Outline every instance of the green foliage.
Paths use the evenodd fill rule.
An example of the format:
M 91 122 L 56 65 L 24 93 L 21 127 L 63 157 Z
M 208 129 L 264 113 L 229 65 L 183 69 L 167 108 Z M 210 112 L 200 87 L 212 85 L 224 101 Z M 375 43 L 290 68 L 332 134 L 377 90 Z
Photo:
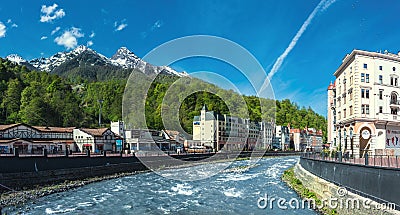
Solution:
M 125 88 L 127 78 L 132 71 L 97 65 L 92 66 L 84 65 L 72 65 L 66 64 L 59 67 L 50 74 L 45 72 L 30 71 L 24 66 L 20 66 L 7 60 L 0 58 L 0 124 L 22 122 L 34 125 L 61 126 L 73 126 L 98 127 L 99 106 L 102 99 L 102 123 L 105 127 L 112 121 L 122 120 L 122 102 L 124 90 L 136 90 L 151 82 L 150 89 L 146 95 L 142 95 L 123 102 L 133 109 L 137 108 L 134 101 L 145 100 L 145 118 L 148 128 L 157 129 L 164 129 L 161 117 L 161 113 L 174 108 L 176 104 L 180 104 L 178 117 L 181 125 L 188 133 L 192 133 L 192 121 L 194 116 L 199 115 L 204 103 L 211 110 L 224 114 L 245 118 L 249 118 L 254 121 L 269 121 L 275 118 L 278 125 L 285 125 L 290 123 L 292 127 L 300 128 L 311 127 L 322 130 L 326 134 L 326 122 L 325 118 L 317 114 L 310 108 L 300 107 L 288 100 L 277 101 L 253 96 L 242 96 L 232 90 L 225 90 L 195 78 L 183 78 L 167 75 L 158 75 L 153 82 L 149 76 L 137 71 L 133 71 L 135 75 L 134 83 Z M 139 127 L 144 125 L 144 118 L 131 127 Z M 133 115 L 123 117 L 138 119 L 133 110 Z M 196 92 L 189 95 L 181 94 L 186 90 L 190 92 Z M 170 103 L 163 103 L 164 98 L 172 99 Z M 167 114 L 167 118 L 174 117 Z

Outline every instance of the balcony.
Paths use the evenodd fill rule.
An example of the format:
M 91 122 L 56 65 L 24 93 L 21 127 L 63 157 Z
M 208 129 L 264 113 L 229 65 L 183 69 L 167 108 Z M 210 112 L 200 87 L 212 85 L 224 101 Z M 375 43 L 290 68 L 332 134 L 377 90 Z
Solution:
M 377 119 L 381 121 L 385 121 L 400 122 L 400 115 L 393 114 L 387 113 L 377 113 Z

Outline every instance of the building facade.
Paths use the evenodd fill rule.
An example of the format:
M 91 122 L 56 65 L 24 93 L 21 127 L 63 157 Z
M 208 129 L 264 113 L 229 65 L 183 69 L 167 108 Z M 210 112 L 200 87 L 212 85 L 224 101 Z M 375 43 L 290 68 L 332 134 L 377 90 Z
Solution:
M 110 128 L 89 129 L 87 128 L 81 128 L 77 129 L 73 129 L 73 138 L 79 149 L 79 151 L 84 152 L 88 150 L 92 152 L 98 153 L 102 151 L 117 151 L 116 144 L 117 140 L 121 140 L 122 138 L 113 132 L 112 132 Z
M 10 153 L 14 148 L 18 148 L 20 153 L 28 153 L 33 154 L 42 153 L 43 149 L 47 149 L 49 153 L 56 153 L 65 150 L 72 150 L 74 151 L 76 147 L 73 140 L 73 135 L 72 135 L 74 127 L 69 127 L 65 128 L 61 127 L 54 127 L 32 126 L 22 123 L 17 123 L 19 124 L 0 125 L 0 153 Z
M 272 149 L 287 150 L 289 149 L 290 137 L 290 130 L 287 126 L 283 126 L 277 125 L 279 126 L 275 126 L 275 134 L 272 140 Z
M 171 142 L 168 138 L 167 134 L 163 131 L 154 130 L 150 129 L 129 129 L 125 131 L 126 140 L 125 140 L 131 151 L 151 151 L 166 150 L 170 150 L 171 148 Z
M 262 144 L 261 133 L 262 124 L 258 122 L 253 122 L 250 120 L 224 114 L 224 115 L 212 111 L 208 111 L 206 106 L 204 105 L 199 116 L 195 116 L 193 122 L 193 139 L 197 144 L 200 140 L 201 145 L 214 151 L 225 150 L 252 150 Z M 267 140 L 271 132 L 270 131 L 271 127 L 264 124 L 265 134 L 265 143 L 269 143 L 273 140 Z
M 400 104 L 399 100 L 400 90 L 400 58 L 399 54 L 371 52 L 358 50 L 354 50 L 344 58 L 341 64 L 334 74 L 336 78 L 335 82 L 328 87 L 328 139 L 331 148 L 337 150 L 359 157 L 364 157 L 366 153 L 391 155 L 392 154 L 400 155 L 400 119 L 399 112 Z
M 272 149 L 272 141 L 275 134 L 275 123 L 273 122 L 260 122 L 260 135 L 261 143 L 260 145 L 261 149 Z

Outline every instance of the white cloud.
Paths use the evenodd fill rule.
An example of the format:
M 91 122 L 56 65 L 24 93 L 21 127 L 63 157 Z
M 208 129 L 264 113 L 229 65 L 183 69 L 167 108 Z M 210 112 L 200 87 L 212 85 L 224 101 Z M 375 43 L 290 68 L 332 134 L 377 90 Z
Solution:
M 49 37 L 45 36 L 43 36 L 39 39 L 44 40 L 48 38 Z
M 81 33 L 81 29 L 79 28 L 72 27 L 70 30 L 66 30 L 61 36 L 55 38 L 54 42 L 58 43 L 57 44 L 57 45 L 61 45 L 65 47 L 68 51 L 68 49 L 72 49 L 76 47 L 78 43 L 77 42 L 77 38 L 85 37 L 83 33 Z
M 96 35 L 95 34 L 92 30 L 92 33 L 88 36 L 91 38 L 92 38 Z
M 151 28 L 151 31 L 153 31 L 157 29 L 157 28 L 161 28 L 163 24 L 164 23 L 160 20 L 157 20 L 153 25 Z
M 89 47 L 93 45 L 93 41 L 88 41 L 87 43 L 87 47 Z
M 115 31 L 120 31 L 127 27 L 129 25 L 125 23 L 126 19 L 123 19 L 120 23 L 119 25 L 117 21 L 114 22 Z
M 123 23 L 119 25 L 116 29 L 116 31 L 120 31 L 127 27 L 127 26 L 128 25 Z
M 66 15 L 63 9 L 56 10 L 58 6 L 58 5 L 54 3 L 52 6 L 50 6 L 42 5 L 41 11 L 40 22 L 50 22 L 53 20 L 64 17 Z
M 323 12 L 324 11 L 332 4 L 337 0 L 321 0 L 319 4 L 317 5 L 309 16 L 298 31 L 284 52 L 279 56 L 275 62 L 264 83 L 260 89 L 259 92 L 263 91 L 269 84 L 271 79 L 274 75 L 280 68 L 283 62 L 286 58 L 287 56 L 295 46 L 300 38 L 314 18 L 319 12 Z
M 12 28 L 16 28 L 19 26 L 15 23 L 13 23 L 12 19 L 8 19 L 6 23 L 10 25 L 7 26 L 11 26 Z
M 0 23 L 0 38 L 5 37 L 6 33 L 6 27 L 1 21 Z
M 51 35 L 53 35 L 60 30 L 60 27 L 59 26 L 55 28 L 51 33 Z

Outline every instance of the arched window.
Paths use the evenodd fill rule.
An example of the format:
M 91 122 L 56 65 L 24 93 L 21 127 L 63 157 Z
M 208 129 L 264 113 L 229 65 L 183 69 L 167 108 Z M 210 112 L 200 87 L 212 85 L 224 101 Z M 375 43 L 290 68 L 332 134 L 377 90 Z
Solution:
M 397 99 L 398 101 L 398 96 L 396 92 L 392 92 L 391 95 L 391 104 L 397 104 L 398 103 Z

